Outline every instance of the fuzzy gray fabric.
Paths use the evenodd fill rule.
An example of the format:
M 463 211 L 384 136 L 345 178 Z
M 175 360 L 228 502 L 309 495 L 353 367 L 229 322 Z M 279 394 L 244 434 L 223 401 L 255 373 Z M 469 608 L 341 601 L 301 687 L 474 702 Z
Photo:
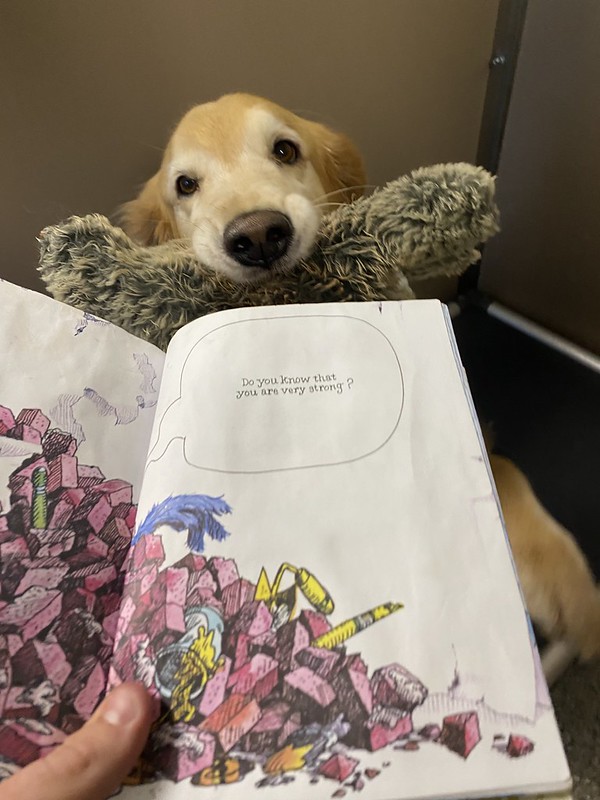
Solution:
M 341 206 L 324 218 L 311 256 L 287 273 L 273 272 L 264 283 L 237 284 L 199 264 L 183 240 L 152 247 L 136 246 L 121 230 L 112 226 L 106 218 L 97 214 L 72 218 L 41 232 L 39 272 L 50 294 L 57 299 L 108 320 L 122 328 L 165 349 L 175 331 L 193 319 L 208 313 L 233 307 L 295 303 L 403 299 L 413 299 L 413 282 L 441 275 L 459 275 L 480 257 L 476 248 L 498 230 L 498 212 L 494 198 L 494 178 L 482 168 L 467 164 L 446 164 L 419 169 L 350 204 Z

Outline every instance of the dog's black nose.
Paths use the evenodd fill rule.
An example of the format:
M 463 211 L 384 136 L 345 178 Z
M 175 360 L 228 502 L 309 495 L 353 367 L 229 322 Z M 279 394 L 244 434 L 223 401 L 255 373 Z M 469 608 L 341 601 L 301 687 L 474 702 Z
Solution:
M 240 264 L 244 266 L 253 266 L 268 267 L 286 253 L 293 237 L 293 229 L 290 219 L 285 215 L 279 212 L 271 210 L 257 210 L 240 215 L 231 221 L 227 226 L 224 232 L 224 244 L 226 252 Z

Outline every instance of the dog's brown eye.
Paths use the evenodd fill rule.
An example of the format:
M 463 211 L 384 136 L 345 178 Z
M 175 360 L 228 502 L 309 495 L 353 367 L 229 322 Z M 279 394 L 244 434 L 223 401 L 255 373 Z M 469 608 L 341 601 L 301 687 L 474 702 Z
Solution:
M 273 147 L 273 155 L 278 162 L 290 165 L 295 163 L 299 157 L 299 147 L 289 140 L 278 140 Z
M 177 191 L 179 195 L 190 195 L 197 191 L 198 187 L 198 180 L 189 177 L 185 175 L 182 175 L 177 178 L 176 185 Z

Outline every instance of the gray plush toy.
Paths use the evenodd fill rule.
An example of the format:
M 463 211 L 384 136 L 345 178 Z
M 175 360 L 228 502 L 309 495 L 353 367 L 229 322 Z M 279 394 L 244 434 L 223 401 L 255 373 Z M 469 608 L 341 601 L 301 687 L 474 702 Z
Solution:
M 172 335 L 186 323 L 209 312 L 241 306 L 315 302 L 414 299 L 413 283 L 429 277 L 459 275 L 480 257 L 476 248 L 498 230 L 498 213 L 494 198 L 494 178 L 482 168 L 460 163 L 421 168 L 348 205 L 342 205 L 324 218 L 311 256 L 285 273 L 274 272 L 264 282 L 239 284 L 200 265 L 184 240 L 151 247 L 138 246 L 99 214 L 71 218 L 62 224 L 46 228 L 40 235 L 40 274 L 50 294 L 59 300 L 103 318 L 165 349 Z

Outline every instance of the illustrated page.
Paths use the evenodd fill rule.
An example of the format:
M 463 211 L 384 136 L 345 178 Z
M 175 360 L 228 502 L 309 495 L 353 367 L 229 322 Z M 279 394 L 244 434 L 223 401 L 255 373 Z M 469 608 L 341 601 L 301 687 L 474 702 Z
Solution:
M 252 791 L 275 799 L 343 797 L 359 790 L 370 799 L 462 797 L 568 787 L 569 775 L 510 556 L 487 461 L 440 304 L 431 300 L 404 303 L 348 304 L 242 309 L 204 318 L 179 331 L 169 349 L 148 457 L 111 675 L 112 681 L 143 679 L 160 703 L 159 722 L 130 782 L 159 781 L 125 790 L 140 798 L 189 798 L 206 786 L 223 786 L 223 797 L 246 798 Z
M 87 719 L 104 693 L 117 620 L 123 580 L 121 568 L 131 540 L 137 500 L 156 404 L 164 354 L 107 323 L 43 296 L 0 280 L 0 666 L 0 778 L 48 752 Z

